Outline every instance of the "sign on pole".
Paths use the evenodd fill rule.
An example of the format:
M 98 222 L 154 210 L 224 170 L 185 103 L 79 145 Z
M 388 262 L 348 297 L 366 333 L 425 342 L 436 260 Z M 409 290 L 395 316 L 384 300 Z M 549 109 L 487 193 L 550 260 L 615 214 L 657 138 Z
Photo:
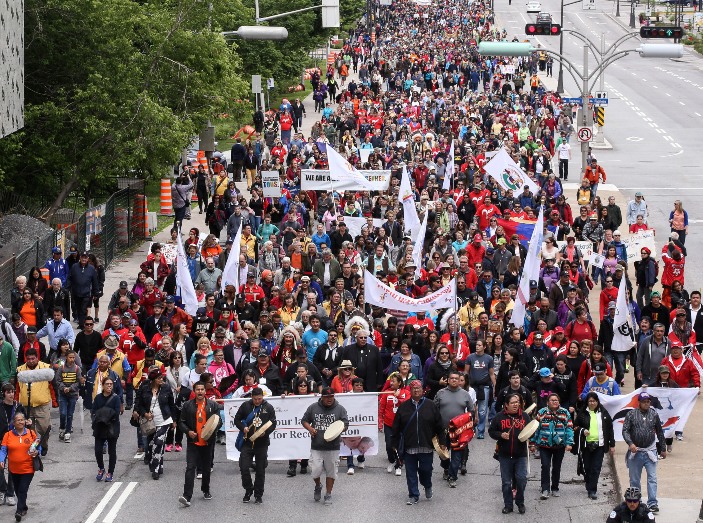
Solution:
M 263 194 L 264 197 L 270 197 L 277 198 L 281 196 L 280 176 L 278 171 L 261 171 Z
M 275 86 L 274 78 L 268 78 L 267 81 L 267 88 L 269 89 L 273 89 Z
M 255 94 L 259 94 L 262 92 L 261 75 L 252 75 L 252 93 Z
M 593 133 L 591 128 L 589 127 L 580 127 L 577 132 L 578 140 L 582 142 L 589 142 L 591 141 L 593 137 Z
M 582 0 L 582 10 L 595 10 L 596 8 L 596 4 L 595 0 Z

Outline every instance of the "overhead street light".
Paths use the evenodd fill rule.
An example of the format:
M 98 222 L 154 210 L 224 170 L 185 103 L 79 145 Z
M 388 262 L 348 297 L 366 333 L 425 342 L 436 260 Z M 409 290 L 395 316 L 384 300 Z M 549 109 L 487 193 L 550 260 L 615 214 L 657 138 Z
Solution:
M 268 26 L 241 26 L 235 31 L 228 31 L 220 33 L 224 36 L 236 36 L 245 40 L 286 40 L 288 37 L 288 31 L 286 27 Z
M 684 53 L 682 44 L 650 44 L 642 43 L 637 51 L 642 58 L 681 58 Z

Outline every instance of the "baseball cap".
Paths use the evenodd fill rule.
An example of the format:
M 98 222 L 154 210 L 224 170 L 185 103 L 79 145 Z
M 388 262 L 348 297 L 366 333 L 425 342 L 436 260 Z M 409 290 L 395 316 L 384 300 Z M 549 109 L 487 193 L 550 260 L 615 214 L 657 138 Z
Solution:
M 652 291 L 650 295 L 650 298 L 655 297 L 661 297 L 661 295 L 659 291 Z
M 175 303 L 175 298 L 171 295 L 167 295 L 165 299 L 165 303 Z
M 494 249 L 492 247 L 488 247 L 486 250 L 486 254 L 490 255 L 493 254 L 494 254 Z
M 665 365 L 661 365 L 658 370 L 659 373 L 666 372 L 666 373 L 670 373 L 670 371 L 669 367 Z
M 243 293 L 238 293 L 236 297 L 237 300 L 244 300 L 246 299 L 246 295 Z
M 328 387 L 324 387 L 321 392 L 321 396 L 334 396 L 334 392 L 332 388 Z
M 32 333 L 36 334 L 37 332 L 37 328 L 33 326 L 28 326 L 26 332 L 28 333 Z M 1 334 L 1 330 L 0 332 Z
M 61 248 L 57 246 L 52 248 L 52 254 L 61 254 L 62 252 Z
M 530 288 L 534 289 L 539 287 L 537 281 L 533 280 L 530 280 Z
M 545 367 L 540 369 L 539 374 L 541 378 L 544 378 L 553 376 L 553 375 L 550 369 Z
M 543 335 L 540 333 L 535 333 L 534 338 L 536 340 L 543 340 Z
M 507 243 L 506 239 L 501 237 L 501 238 L 498 239 L 496 243 L 498 244 L 496 245 L 505 245 Z
M 557 326 L 553 331 L 554 334 L 562 333 L 566 332 L 564 330 L 561 326 Z
M 615 301 L 610 301 L 608 305 L 608 309 L 615 309 L 617 306 Z
M 593 365 L 593 369 L 594 373 L 598 374 L 606 372 L 606 366 L 603 362 L 598 362 Z
M 310 277 L 306 275 L 305 275 L 300 278 L 300 281 L 305 281 L 309 282 L 310 281 Z
M 482 236 L 479 234 L 475 234 L 477 235 L 474 235 L 473 239 L 475 242 L 479 242 L 482 241 Z
M 639 191 L 635 193 L 636 198 L 637 196 L 642 197 L 643 195 L 643 193 Z
M 128 288 L 128 284 L 126 280 L 125 282 L 124 280 L 120 282 L 119 287 L 121 289 L 126 289 Z
M 649 393 L 645 392 L 641 392 L 638 396 L 638 401 L 651 401 L 651 397 Z
M 159 308 L 163 308 L 163 302 L 159 301 L 158 301 L 153 304 L 153 306 L 154 308 L 159 307 Z

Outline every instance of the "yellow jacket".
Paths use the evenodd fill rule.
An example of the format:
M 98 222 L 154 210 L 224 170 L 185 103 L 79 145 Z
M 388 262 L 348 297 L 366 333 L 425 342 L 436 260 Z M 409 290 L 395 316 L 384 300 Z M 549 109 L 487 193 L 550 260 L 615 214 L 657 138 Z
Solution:
M 465 328 L 470 330 L 479 327 L 479 314 L 486 311 L 482 306 L 478 304 L 475 308 L 471 308 L 469 301 L 458 311 L 459 320 L 460 324 Z
M 132 381 L 134 389 L 138 389 L 142 382 L 142 376 L 144 372 L 144 368 L 145 360 L 139 360 L 136 365 L 132 373 Z M 155 365 L 159 366 L 161 370 L 163 366 L 163 363 L 155 359 Z
M 119 377 L 122 381 L 124 378 L 124 373 L 123 362 L 126 358 L 124 353 L 118 349 L 116 349 L 111 361 L 110 367 Z M 98 360 L 103 354 L 107 354 L 107 350 L 105 348 L 96 354 L 96 360 Z
M 279 315 L 280 314 L 283 325 L 288 326 L 291 322 L 295 322 L 300 311 L 300 307 L 296 306 L 289 312 L 285 307 L 281 307 L 278 311 Z
M 36 407 L 41 406 L 55 402 L 55 393 L 51 381 L 40 381 L 32 383 L 31 398 L 31 407 Z M 28 384 L 19 382 L 17 380 L 18 401 L 24 406 L 28 406 Z M 35 369 L 52 369 L 49 364 L 39 361 Z M 30 369 L 25 364 L 17 368 L 18 372 Z

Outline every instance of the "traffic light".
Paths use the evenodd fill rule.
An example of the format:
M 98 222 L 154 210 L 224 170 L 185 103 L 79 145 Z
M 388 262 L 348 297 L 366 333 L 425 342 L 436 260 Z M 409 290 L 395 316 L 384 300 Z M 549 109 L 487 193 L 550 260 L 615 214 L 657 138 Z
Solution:
M 645 26 L 640 28 L 640 36 L 643 38 L 670 38 L 679 39 L 683 37 L 684 33 L 683 29 L 678 26 Z
M 536 23 L 534 24 L 526 24 L 525 28 L 525 32 L 529 37 L 529 35 L 538 36 L 557 36 L 561 34 L 561 24 L 542 24 Z

